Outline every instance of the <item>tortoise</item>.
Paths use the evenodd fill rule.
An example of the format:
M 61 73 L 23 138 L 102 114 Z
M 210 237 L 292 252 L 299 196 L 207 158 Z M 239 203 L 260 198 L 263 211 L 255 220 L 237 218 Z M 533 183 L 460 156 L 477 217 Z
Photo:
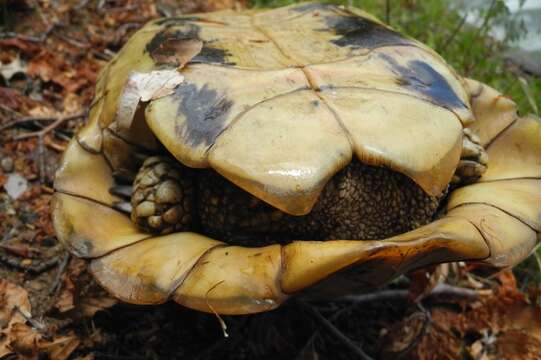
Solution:
M 515 103 L 491 87 L 457 74 L 438 54 L 424 44 L 399 33 L 358 8 L 315 3 L 306 3 L 270 10 L 225 11 L 153 20 L 135 34 L 101 72 L 87 123 L 70 142 L 55 177 L 52 217 L 58 238 L 75 255 L 89 260 L 89 269 L 100 284 L 118 299 L 135 304 L 159 304 L 171 299 L 192 309 L 223 314 L 245 314 L 273 310 L 293 294 L 320 293 L 328 297 L 383 283 L 410 270 L 442 262 L 472 261 L 498 269 L 512 266 L 526 257 L 538 243 L 541 226 L 541 122 L 533 115 L 518 117 Z

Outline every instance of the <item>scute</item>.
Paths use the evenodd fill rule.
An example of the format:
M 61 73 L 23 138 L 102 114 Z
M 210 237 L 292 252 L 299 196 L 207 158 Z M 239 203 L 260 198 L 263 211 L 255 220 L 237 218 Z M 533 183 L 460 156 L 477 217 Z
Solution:
M 482 146 L 486 146 L 501 132 L 518 118 L 516 105 L 513 101 L 489 86 L 470 79 L 465 79 L 465 83 L 471 95 L 470 101 L 472 105 L 472 109 L 475 116 L 476 121 L 469 126 L 480 138 Z
M 183 73 L 185 80 L 172 95 L 150 102 L 146 110 L 146 120 L 152 130 L 170 152 L 178 159 L 186 165 L 194 167 L 208 167 L 207 153 L 218 137 L 233 121 L 243 116 L 245 112 L 267 100 L 307 87 L 306 80 L 299 69 L 289 69 L 265 71 L 244 70 L 235 68 L 215 67 L 208 65 L 198 64 L 186 67 Z
M 541 119 L 532 114 L 528 116 L 517 120 L 507 130 L 491 142 L 487 149 L 487 153 L 490 160 L 490 165 L 479 181 L 487 181 L 517 178 L 536 178 L 541 179 Z
M 191 167 L 212 167 L 240 187 L 284 211 L 299 215 L 309 211 L 325 182 L 342 167 L 352 151 L 366 164 L 389 167 L 410 177 L 430 195 L 439 195 L 446 188 L 458 163 L 461 143 L 461 127 L 473 120 L 467 94 L 460 79 L 439 56 L 425 46 L 402 36 L 369 16 L 331 5 L 306 4 L 273 10 L 240 14 L 238 24 L 234 13 L 212 14 L 208 20 L 204 13 L 188 19 L 156 21 L 151 27 L 155 34 L 147 48 L 157 49 L 167 43 L 198 39 L 204 42 L 201 53 L 194 56 L 180 71 L 186 80 L 171 95 L 150 102 L 146 109 L 146 120 L 153 133 L 178 160 Z M 334 128 L 340 127 L 351 144 L 348 150 L 343 136 L 321 136 L 317 125 L 309 125 L 309 117 L 315 115 L 313 122 L 335 123 Z M 315 155 L 308 170 L 292 153 L 312 152 L 317 140 L 321 146 L 318 153 L 329 152 L 328 156 Z M 292 100 L 302 88 L 313 94 L 305 97 L 307 104 Z M 280 141 L 279 157 L 269 140 Z M 314 114 L 310 102 L 317 103 L 321 108 Z M 289 140 L 277 140 L 286 134 Z M 213 60 L 210 53 L 221 57 Z M 265 160 L 256 165 L 256 158 Z M 304 173 L 293 178 L 292 173 Z M 287 160 L 277 161 L 280 156 Z
M 92 262 L 90 270 L 102 286 L 115 292 L 118 297 L 127 302 L 142 304 L 154 304 L 166 301 L 169 296 L 184 279 L 202 255 L 210 249 L 220 244 L 220 242 L 206 238 L 200 235 L 191 233 L 178 233 L 165 236 L 147 239 L 97 259 Z
M 310 211 L 327 181 L 339 170 L 350 162 L 352 154 L 347 135 L 334 118 L 331 111 L 311 90 L 302 90 L 271 99 L 247 111 L 219 137 L 209 154 L 210 165 L 225 177 L 242 188 L 277 208 L 294 215 L 304 215 Z
M 497 267 L 505 267 L 512 266 L 522 259 L 526 257 L 535 246 L 537 242 L 537 233 L 531 228 L 521 221 L 501 210 L 492 206 L 484 204 L 469 204 L 455 208 L 448 212 L 448 217 L 457 217 L 465 219 L 474 224 L 485 240 L 490 246 L 490 256 L 486 261 Z
M 462 126 L 453 113 L 422 100 L 396 93 L 382 93 L 375 90 L 353 89 L 331 89 L 321 92 L 322 97 L 334 111 L 348 133 L 352 141 L 354 150 L 358 158 L 365 164 L 385 166 L 409 176 L 430 195 L 440 195 L 447 186 L 455 170 L 459 160 L 462 141 Z

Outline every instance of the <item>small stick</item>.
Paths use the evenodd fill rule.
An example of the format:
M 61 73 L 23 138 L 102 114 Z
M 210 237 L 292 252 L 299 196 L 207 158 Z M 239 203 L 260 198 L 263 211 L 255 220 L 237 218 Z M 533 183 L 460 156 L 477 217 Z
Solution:
M 319 323 L 339 340 L 341 341 L 359 357 L 359 359 L 366 360 L 373 360 L 373 358 L 366 354 L 362 348 L 361 348 L 350 339 L 346 336 L 338 329 L 326 318 L 315 308 L 305 303 L 301 304 L 312 314 Z
M 11 127 L 15 126 L 29 122 L 40 121 L 52 121 L 56 119 L 55 117 L 24 117 L 19 119 L 11 121 L 1 126 L 0 127 L 0 132 L 5 130 Z
M 29 314 L 18 306 L 16 304 L 13 309 L 23 316 L 26 321 L 30 323 L 32 327 L 40 331 L 46 330 L 46 326 L 38 321 L 32 318 L 30 314 Z
M 45 32 L 38 36 L 27 35 L 21 34 L 14 32 L 0 32 L 0 39 L 9 38 L 16 38 L 25 41 L 37 43 L 41 43 L 45 41 L 52 31 L 56 26 L 56 24 L 53 24 L 49 25 Z
M 408 298 L 409 294 L 409 290 L 383 290 L 377 292 L 359 295 L 350 295 L 339 298 L 338 301 L 349 301 L 353 303 L 358 303 L 399 299 Z M 444 295 L 457 298 L 477 299 L 479 297 L 479 293 L 475 290 L 455 286 L 443 283 L 440 283 L 428 294 L 424 297 L 440 296 Z
M 31 264 L 29 265 L 24 265 L 18 260 L 13 258 L 6 253 L 3 249 L 0 253 L 0 262 L 19 270 L 29 273 L 33 275 L 38 275 L 48 270 L 57 265 L 59 259 L 55 257 L 41 261 L 38 265 Z
M 459 23 L 455 28 L 451 34 L 445 41 L 441 49 L 437 50 L 441 53 L 444 52 L 453 41 L 457 35 L 463 27 L 466 21 L 468 15 L 467 14 L 462 17 L 460 22 Z
M 53 123 L 38 131 L 20 135 L 15 137 L 14 140 L 21 140 L 36 136 L 41 137 L 45 135 L 59 126 L 66 121 L 72 120 L 84 117 L 86 115 L 86 111 L 72 115 L 68 116 L 59 116 Z
M 390 15 L 391 7 L 390 0 L 386 0 L 385 12 L 385 16 L 386 22 L 389 26 L 390 24 Z
M 70 258 L 70 254 L 66 253 L 63 258 L 59 263 L 57 272 L 55 276 L 55 278 L 49 289 L 49 294 L 55 294 L 59 290 L 62 277 Z
M 407 347 L 400 351 L 396 359 L 401 359 L 411 351 L 421 340 L 425 335 L 427 331 L 429 326 L 432 322 L 432 318 L 429 311 L 420 303 L 422 302 L 417 302 L 416 305 L 420 311 L 414 314 L 416 316 L 419 314 L 423 316 L 423 322 L 421 330 L 418 333 L 413 340 L 409 343 Z

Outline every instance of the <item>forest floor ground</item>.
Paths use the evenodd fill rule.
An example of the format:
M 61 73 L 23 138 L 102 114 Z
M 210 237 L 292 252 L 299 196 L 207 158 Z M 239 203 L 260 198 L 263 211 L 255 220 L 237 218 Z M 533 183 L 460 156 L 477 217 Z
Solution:
M 99 71 L 114 55 L 131 35 L 147 21 L 156 17 L 250 6 L 276 6 L 293 1 L 186 0 L 140 1 L 132 0 L 100 1 L 4 0 L 0 5 L 0 358 L 105 359 L 320 359 L 541 359 L 541 293 L 538 257 L 533 256 L 518 268 L 488 275 L 482 269 L 461 263 L 443 265 L 408 274 L 385 286 L 350 298 L 322 303 L 291 300 L 275 311 L 251 316 L 224 316 L 225 331 L 216 315 L 195 312 L 172 303 L 155 306 L 138 306 L 119 303 L 98 287 L 87 272 L 85 261 L 70 256 L 56 240 L 50 217 L 53 178 L 61 155 L 69 140 L 84 121 Z M 429 5 L 414 1 L 374 1 L 364 1 L 365 7 L 401 30 L 437 49 L 462 73 L 482 80 L 516 98 L 521 112 L 536 112 L 541 86 L 540 79 L 500 56 L 503 44 L 492 41 L 484 30 L 467 28 L 457 13 L 446 8 L 443 1 L 431 1 Z M 486 16 L 488 26 L 500 16 L 496 6 Z

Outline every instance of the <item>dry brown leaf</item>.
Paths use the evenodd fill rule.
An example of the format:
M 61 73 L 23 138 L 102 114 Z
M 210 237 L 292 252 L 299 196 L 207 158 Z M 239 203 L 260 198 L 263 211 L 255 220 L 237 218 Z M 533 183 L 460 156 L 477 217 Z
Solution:
M 58 311 L 62 313 L 71 310 L 75 307 L 75 297 L 77 289 L 76 285 L 76 281 L 79 276 L 84 272 L 86 268 L 86 264 L 84 260 L 75 258 L 70 261 L 67 267 L 63 280 L 61 287 L 61 290 L 58 296 L 54 306 Z
M 111 307 L 117 303 L 118 301 L 114 298 L 106 296 L 101 297 L 89 298 L 82 299 L 79 306 L 84 317 L 92 317 L 97 312 Z
M 11 353 L 10 344 L 13 339 L 14 333 L 17 324 L 24 324 L 26 320 L 22 313 L 30 316 L 30 304 L 26 290 L 1 278 L 0 281 L 0 358 Z
M 496 278 L 501 285 L 494 292 L 494 296 L 480 297 L 475 307 L 469 306 L 467 311 L 458 312 L 449 308 L 433 308 L 431 313 L 432 321 L 429 331 L 414 351 L 413 359 L 436 359 L 443 358 L 452 353 L 461 358 L 460 348 L 464 349 L 471 358 L 485 360 L 508 359 L 541 359 L 541 309 L 527 303 L 523 294 L 516 288 L 516 280 L 510 271 L 505 271 L 498 274 Z M 477 340 L 470 343 L 472 336 Z
M 11 353 L 14 353 L 26 359 L 38 359 L 39 349 L 38 344 L 42 336 L 34 329 L 22 323 L 17 323 L 12 326 L 6 338 L 9 341 L 7 345 Z
M 50 359 L 57 360 L 63 360 L 68 359 L 73 352 L 79 345 L 80 341 L 75 334 L 71 333 L 67 335 L 55 338 L 53 341 L 47 342 L 42 341 L 39 345 L 39 350 L 48 354 Z
M 409 291 L 410 292 L 409 296 L 413 301 L 417 301 L 429 295 L 439 283 L 444 282 L 449 273 L 449 264 L 441 264 L 439 265 L 414 271 L 408 274 L 411 280 Z

